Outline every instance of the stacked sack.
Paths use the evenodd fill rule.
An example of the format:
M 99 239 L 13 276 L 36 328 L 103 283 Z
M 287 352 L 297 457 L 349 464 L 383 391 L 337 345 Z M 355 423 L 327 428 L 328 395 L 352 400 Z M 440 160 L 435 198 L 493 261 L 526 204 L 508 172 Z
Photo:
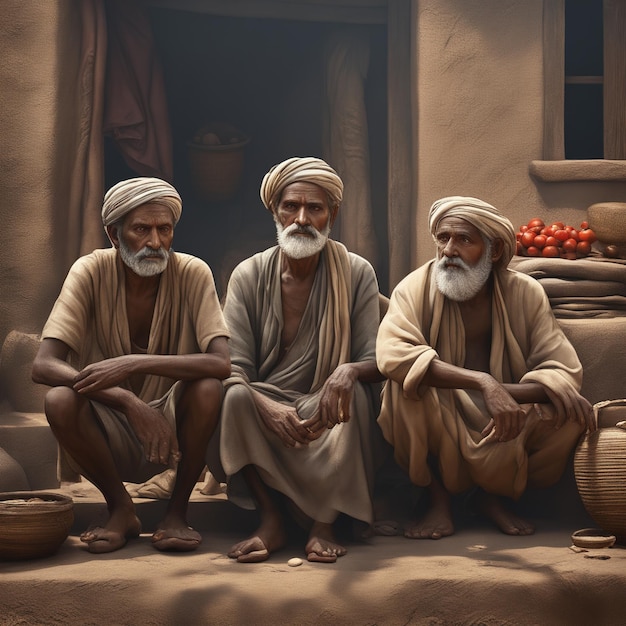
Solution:
M 559 258 L 527 257 L 515 255 L 509 265 L 510 269 L 528 274 L 540 282 L 549 298 L 554 313 L 557 318 L 609 318 L 626 316 L 626 259 L 609 259 L 601 255 L 569 260 Z

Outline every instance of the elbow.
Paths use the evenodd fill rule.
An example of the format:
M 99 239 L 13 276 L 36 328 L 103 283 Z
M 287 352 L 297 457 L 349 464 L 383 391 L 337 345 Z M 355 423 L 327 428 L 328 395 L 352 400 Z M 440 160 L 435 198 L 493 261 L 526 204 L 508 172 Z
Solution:
M 226 357 L 221 360 L 218 368 L 217 379 L 224 380 L 230 376 L 232 371 L 230 357 Z
M 39 359 L 35 358 L 32 365 L 31 372 L 31 378 L 34 383 L 41 384 L 47 384 L 44 374 L 44 369 Z

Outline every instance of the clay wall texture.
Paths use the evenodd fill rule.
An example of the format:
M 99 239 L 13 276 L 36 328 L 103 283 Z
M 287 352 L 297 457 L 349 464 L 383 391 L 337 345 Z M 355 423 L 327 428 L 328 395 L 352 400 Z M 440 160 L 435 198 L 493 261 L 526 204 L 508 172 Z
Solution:
M 542 158 L 543 114 L 543 0 L 412 0 L 412 95 L 413 131 L 414 172 L 412 214 L 414 218 L 406 236 L 411 238 L 412 263 L 414 267 L 431 258 L 434 248 L 426 228 L 429 205 L 440 196 L 462 194 L 479 196 L 501 208 L 517 226 L 535 215 L 548 220 L 560 219 L 576 225 L 585 218 L 587 207 L 594 202 L 626 200 L 626 182 L 540 182 L 529 175 L 530 161 Z M 0 254 L 0 343 L 12 329 L 33 333 L 39 332 L 71 262 L 81 251 L 67 248 L 76 222 L 63 216 L 70 191 L 72 150 L 82 129 L 75 126 L 79 111 L 74 81 L 80 29 L 75 0 L 2 0 L 0 30 L 0 217 L 3 237 Z M 185 241 L 178 241 L 178 249 L 185 250 Z M 379 204 L 375 211 L 386 211 Z

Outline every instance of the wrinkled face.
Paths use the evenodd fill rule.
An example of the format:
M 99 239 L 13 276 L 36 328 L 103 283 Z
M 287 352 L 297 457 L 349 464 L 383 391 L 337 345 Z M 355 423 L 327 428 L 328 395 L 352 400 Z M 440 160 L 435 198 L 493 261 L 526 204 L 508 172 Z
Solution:
M 132 271 L 140 276 L 147 277 L 160 274 L 166 269 L 174 233 L 174 221 L 171 211 L 163 205 L 152 203 L 148 203 L 138 207 L 130 212 L 124 219 L 120 227 L 113 226 L 109 232 L 113 242 L 119 246 L 120 255 L 123 261 Z
M 297 259 L 313 256 L 321 251 L 325 245 L 337 212 L 337 208 L 330 209 L 327 193 L 320 186 L 307 182 L 296 182 L 285 187 L 274 213 L 279 246 L 287 256 Z
M 435 268 L 435 278 L 438 289 L 445 296 L 456 301 L 467 301 L 477 295 L 488 279 L 491 273 L 493 264 L 492 257 L 493 246 L 491 242 L 485 238 L 477 228 L 462 218 L 454 217 L 449 217 L 441 220 L 437 226 L 435 234 L 435 239 L 437 247 L 437 262 Z

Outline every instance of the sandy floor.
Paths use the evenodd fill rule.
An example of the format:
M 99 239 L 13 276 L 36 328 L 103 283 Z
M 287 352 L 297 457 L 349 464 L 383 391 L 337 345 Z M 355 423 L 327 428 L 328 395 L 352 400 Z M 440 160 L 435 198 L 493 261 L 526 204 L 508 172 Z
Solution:
M 84 550 L 75 530 L 54 557 L 32 561 L 0 563 L 0 625 L 96 624 L 188 625 L 197 624 L 424 624 L 523 625 L 527 624 L 600 625 L 626 624 L 626 549 L 616 548 L 577 553 L 570 549 L 570 535 L 585 519 L 574 519 L 569 523 L 538 520 L 539 531 L 531 537 L 508 537 L 477 520 L 464 520 L 455 536 L 437 541 L 417 541 L 396 537 L 376 537 L 366 543 L 349 541 L 349 553 L 333 565 L 304 563 L 298 567 L 288 567 L 288 558 L 303 556 L 301 539 L 295 536 L 289 547 L 260 564 L 239 564 L 224 555 L 230 546 L 255 526 L 254 514 L 243 515 L 220 497 L 210 498 L 195 494 L 190 505 L 190 522 L 202 531 L 203 543 L 197 552 L 185 554 L 162 554 L 152 549 L 148 532 L 113 554 L 95 556 Z M 101 507 L 101 503 L 87 496 L 76 500 L 77 529 Z M 162 510 L 163 502 L 141 500 L 138 507 L 146 528 Z

